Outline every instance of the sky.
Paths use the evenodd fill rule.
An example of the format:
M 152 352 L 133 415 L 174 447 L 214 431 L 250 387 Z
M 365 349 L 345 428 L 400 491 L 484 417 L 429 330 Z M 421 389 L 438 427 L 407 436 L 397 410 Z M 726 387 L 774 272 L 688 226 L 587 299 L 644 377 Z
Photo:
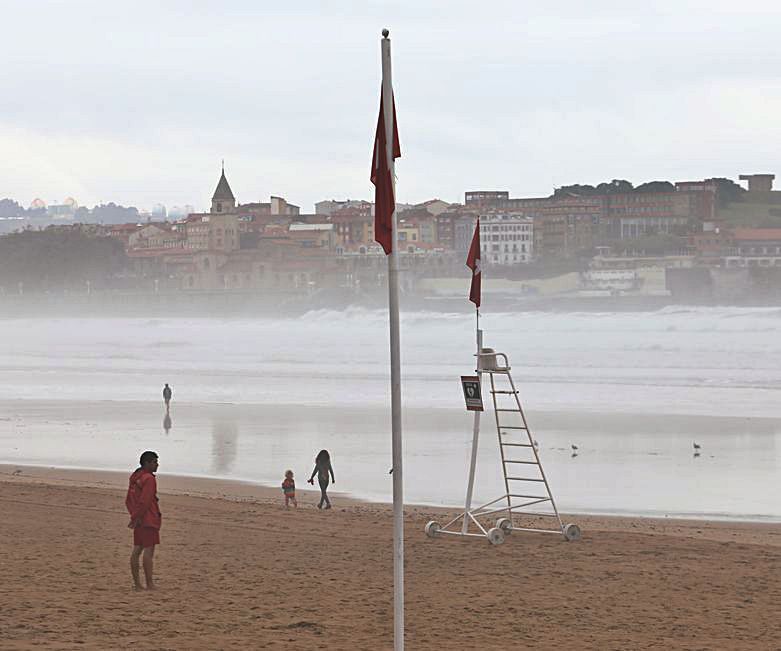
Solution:
M 381 29 L 390 28 L 402 158 L 397 163 L 398 201 L 414 203 L 436 197 L 456 203 L 467 190 L 503 189 L 515 196 L 548 196 L 556 186 L 624 178 L 636 183 L 781 172 L 781 2 L 541 2 L 375 1 L 350 2 L 177 1 L 147 2 L 0 0 L 4 19 L 0 41 L 0 197 L 12 197 L 27 206 L 36 196 L 53 203 L 72 195 L 82 206 L 111 201 L 148 210 L 157 203 L 207 208 L 225 159 L 226 173 L 238 202 L 267 201 L 270 195 L 282 196 L 308 213 L 319 199 L 373 198 L 369 177 L 370 157 L 379 101 Z

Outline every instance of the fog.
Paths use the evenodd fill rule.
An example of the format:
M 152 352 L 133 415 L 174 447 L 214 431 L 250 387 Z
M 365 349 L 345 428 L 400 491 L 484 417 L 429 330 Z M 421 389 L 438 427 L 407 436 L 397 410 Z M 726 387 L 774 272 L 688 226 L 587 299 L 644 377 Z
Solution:
M 356 308 L 345 310 L 319 310 L 284 318 L 8 318 L 0 320 L 0 392 L 4 396 L 0 435 L 4 462 L 127 469 L 141 447 L 159 450 L 167 472 L 237 478 L 273 484 L 288 466 L 304 475 L 320 447 L 331 449 L 341 489 L 362 497 L 389 500 L 390 425 L 387 311 Z M 781 372 L 775 362 L 781 354 L 781 311 L 777 308 L 669 308 L 640 312 L 525 312 L 486 314 L 483 320 L 486 344 L 508 354 L 534 436 L 561 508 L 572 511 L 781 518 L 775 496 L 781 488 Z M 471 417 L 464 408 L 458 377 L 473 371 L 473 314 L 405 312 L 402 317 L 404 430 L 407 498 L 411 502 L 456 505 L 463 500 L 471 434 Z M 497 438 L 490 414 L 485 415 L 480 451 L 477 497 L 492 497 L 500 482 Z M 175 390 L 167 431 L 159 392 L 165 381 Z M 699 457 L 693 456 L 693 441 L 703 446 Z M 571 444 L 579 445 L 578 457 L 571 457 Z
M 290 8 L 257 2 L 136 4 L 125 8 L 89 1 L 15 4 L 4 9 L 0 180 L 0 462 L 129 470 L 144 447 L 160 451 L 163 472 L 277 483 L 287 467 L 303 477 L 320 447 L 331 450 L 341 489 L 360 498 L 391 499 L 387 266 L 377 243 L 369 170 L 380 96 L 379 30 L 390 27 L 401 155 L 395 170 L 399 230 L 404 438 L 407 502 L 454 506 L 463 503 L 472 424 L 458 380 L 474 371 L 475 322 L 465 258 L 478 218 L 484 227 L 482 324 L 486 345 L 507 354 L 554 494 L 562 511 L 781 520 L 781 228 L 781 193 L 773 189 L 781 131 L 777 3 L 679 2 L 674 5 L 564 2 L 552 7 L 522 3 L 298 3 Z M 497 432 L 485 413 L 475 499 L 491 497 L 501 488 Z M 165 381 L 174 388 L 173 408 L 166 414 L 159 394 Z

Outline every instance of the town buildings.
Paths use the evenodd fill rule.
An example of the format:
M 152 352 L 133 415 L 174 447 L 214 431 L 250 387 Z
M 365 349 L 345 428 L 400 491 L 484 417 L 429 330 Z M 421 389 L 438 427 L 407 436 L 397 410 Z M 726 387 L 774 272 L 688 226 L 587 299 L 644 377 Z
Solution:
M 480 216 L 481 262 L 497 265 L 514 265 L 527 263 L 532 259 L 534 242 L 533 235 L 533 221 L 513 213 L 493 213 Z
M 727 249 L 724 256 L 725 267 L 776 267 L 781 268 L 781 228 L 736 228 L 727 234 Z
M 633 239 L 653 234 L 685 234 L 694 230 L 705 220 L 714 219 L 718 186 L 713 180 L 696 182 L 654 183 L 627 191 L 622 191 L 623 185 L 607 186 L 602 190 L 585 193 L 565 190 L 544 198 L 510 198 L 508 191 L 470 191 L 465 193 L 465 207 L 474 210 L 510 210 L 529 218 L 535 223 L 535 247 L 539 256 L 552 255 L 566 257 L 591 251 L 594 247 L 614 240 Z
M 482 262 L 494 277 L 531 278 L 536 274 L 580 274 L 583 291 L 663 291 L 665 269 L 675 269 L 682 278 L 689 269 L 781 269 L 781 194 L 772 190 L 773 174 L 741 175 L 749 184 L 748 192 L 725 179 L 648 183 L 635 188 L 623 180 L 592 186 L 559 187 L 550 197 L 513 198 L 506 190 L 466 191 L 463 204 L 453 204 L 439 199 L 397 206 L 400 263 L 406 286 L 413 287 L 415 278 L 461 277 L 476 221 L 480 218 Z M 282 197 L 272 196 L 268 202 L 239 203 L 222 168 L 208 212 L 193 212 L 175 221 L 148 218 L 144 223 L 90 226 L 90 236 L 115 238 L 123 244 L 136 275 L 165 287 L 196 291 L 258 291 L 292 289 L 309 292 L 328 287 L 361 291 L 382 285 L 386 274 L 384 252 L 374 240 L 374 208 L 372 202 L 353 200 L 317 202 L 315 213 L 306 214 Z M 725 186 L 737 198 L 725 199 Z

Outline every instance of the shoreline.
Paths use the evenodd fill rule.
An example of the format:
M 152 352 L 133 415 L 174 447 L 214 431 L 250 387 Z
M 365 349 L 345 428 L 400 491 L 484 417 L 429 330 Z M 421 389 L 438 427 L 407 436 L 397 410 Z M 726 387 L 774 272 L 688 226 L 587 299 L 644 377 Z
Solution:
M 159 494 L 167 495 L 195 496 L 238 501 L 252 500 L 264 503 L 275 503 L 281 500 L 281 492 L 279 488 L 270 484 L 246 479 L 172 473 L 159 473 Z M 53 486 L 76 485 L 85 488 L 105 488 L 125 490 L 131 470 L 99 469 L 19 463 L 11 463 L 0 459 L 0 483 L 11 481 L 21 481 Z M 708 514 L 662 515 L 653 514 L 619 513 L 569 510 L 561 513 L 562 520 L 567 516 L 599 521 L 638 521 L 658 523 L 678 523 L 682 525 L 695 526 L 709 524 L 720 526 L 734 525 L 781 528 L 781 519 L 770 516 L 731 516 L 715 517 Z M 391 508 L 392 501 L 373 500 L 335 490 L 329 490 L 329 495 L 349 504 Z M 424 511 L 453 515 L 461 511 L 461 506 L 412 502 L 405 502 L 404 508 L 413 512 Z M 297 483 L 296 492 L 316 498 L 318 492 L 315 488 L 302 487 Z
M 214 305 L 218 306 L 222 318 L 259 319 L 299 318 L 307 313 L 325 310 L 345 313 L 354 310 L 370 311 L 387 309 L 384 293 L 345 297 L 332 288 L 319 295 L 300 294 L 291 299 L 288 291 L 259 292 L 255 290 L 179 291 L 156 293 L 152 292 L 109 290 L 87 294 L 8 294 L 0 297 L 4 318 L 128 318 L 214 318 Z M 580 312 L 652 313 L 670 309 L 733 308 L 737 309 L 780 308 L 781 298 L 776 294 L 756 294 L 742 300 L 735 297 L 628 295 L 610 297 L 553 294 L 545 296 L 529 296 L 499 291 L 493 292 L 485 290 L 486 303 L 491 302 L 491 313 L 498 314 L 525 312 L 563 313 Z M 461 294 L 440 294 L 426 292 L 402 296 L 402 313 L 471 314 Z

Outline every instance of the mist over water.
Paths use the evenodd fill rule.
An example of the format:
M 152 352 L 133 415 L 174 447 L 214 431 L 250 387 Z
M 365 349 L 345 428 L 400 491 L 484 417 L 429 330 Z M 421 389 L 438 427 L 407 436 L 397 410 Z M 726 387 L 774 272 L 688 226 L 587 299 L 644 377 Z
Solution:
M 160 449 L 164 471 L 232 477 L 277 483 L 286 467 L 294 467 L 301 485 L 318 448 L 327 447 L 334 453 L 338 489 L 377 499 L 390 499 L 390 422 L 387 312 L 354 309 L 341 312 L 324 310 L 289 319 L 88 319 L 66 318 L 0 320 L 0 387 L 4 416 L 0 423 L 1 459 L 17 463 L 129 468 L 142 448 Z M 777 308 L 675 308 L 646 313 L 562 313 L 530 312 L 483 316 L 486 345 L 508 354 L 527 414 L 560 507 L 565 510 L 781 517 L 781 506 L 769 496 L 781 494 L 781 310 Z M 474 369 L 474 315 L 423 313 L 402 314 L 402 359 L 407 501 L 455 505 L 463 500 L 472 418 L 465 412 L 458 378 Z M 498 452 L 492 414 L 484 415 L 477 497 L 491 499 L 499 488 Z M 173 386 L 174 396 L 169 433 L 165 432 L 160 392 L 165 381 Z M 701 457 L 693 458 L 693 440 L 703 444 Z M 571 457 L 571 443 L 579 445 L 578 457 Z

